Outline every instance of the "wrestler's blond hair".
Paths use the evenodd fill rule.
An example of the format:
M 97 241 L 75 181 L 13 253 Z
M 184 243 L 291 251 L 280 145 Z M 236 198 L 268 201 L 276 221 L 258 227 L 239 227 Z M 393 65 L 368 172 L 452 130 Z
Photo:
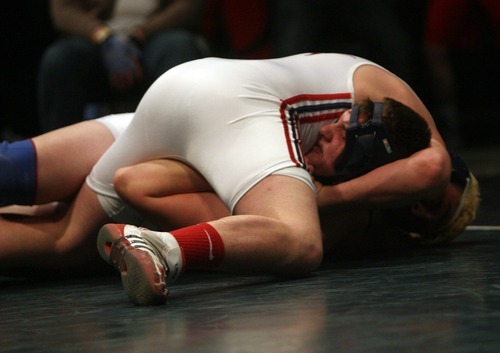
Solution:
M 467 226 L 471 224 L 475 220 L 480 201 L 480 196 L 479 183 L 472 173 L 470 173 L 470 177 L 464 190 L 460 202 L 459 206 L 454 216 L 448 225 L 440 229 L 434 233 L 424 235 L 422 239 L 422 243 L 428 245 L 450 242 L 465 230 Z

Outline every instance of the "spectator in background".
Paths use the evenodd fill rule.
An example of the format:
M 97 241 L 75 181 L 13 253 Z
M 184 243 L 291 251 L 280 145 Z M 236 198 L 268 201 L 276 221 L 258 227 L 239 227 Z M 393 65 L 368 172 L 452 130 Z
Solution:
M 273 32 L 273 56 L 279 57 L 304 52 L 342 52 L 367 57 L 398 75 L 413 86 L 417 80 L 416 40 L 412 40 L 410 30 L 405 22 L 405 13 L 419 6 L 413 2 L 405 2 L 404 7 L 399 0 L 382 0 L 374 1 L 352 0 L 348 1 L 330 0 L 274 0 L 275 7 L 273 14 L 274 27 Z
M 497 111 L 487 111 L 491 101 L 495 100 L 500 92 L 498 88 L 498 77 L 500 58 L 500 0 L 429 0 L 425 25 L 424 50 L 433 84 L 432 96 L 436 121 L 451 147 L 457 147 L 465 143 L 462 128 L 467 125 L 469 137 L 473 136 L 475 128 L 479 137 L 483 141 L 488 139 L 488 131 L 495 131 L 499 128 Z M 486 128 L 487 124 L 495 125 Z M 471 120 L 465 124 L 466 118 Z M 497 141 L 497 136 L 491 136 Z
M 89 103 L 120 101 L 128 103 L 121 110 L 132 111 L 148 86 L 163 73 L 172 67 L 187 61 L 200 58 L 206 55 L 205 43 L 200 34 L 204 5 L 204 0 L 51 0 L 50 9 L 54 25 L 62 33 L 63 37 L 50 46 L 43 55 L 40 68 L 38 93 L 40 116 L 40 130 L 44 132 L 75 123 L 84 118 L 94 118 L 104 113 L 100 111 L 93 113 L 85 108 L 92 107 Z
M 274 25 L 272 15 L 274 1 L 269 0 L 236 1 L 234 0 L 207 0 L 203 25 L 204 33 L 210 44 L 210 48 L 212 55 L 226 58 L 249 59 L 265 59 L 271 57 L 271 29 Z

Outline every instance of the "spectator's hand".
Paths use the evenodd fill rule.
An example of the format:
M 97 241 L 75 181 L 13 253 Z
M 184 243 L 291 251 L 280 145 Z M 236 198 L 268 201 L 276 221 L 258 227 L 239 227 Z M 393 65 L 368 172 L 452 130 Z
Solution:
M 107 71 L 111 86 L 120 90 L 125 90 L 130 88 L 138 81 L 142 79 L 141 52 L 135 43 L 134 43 L 126 37 L 114 34 L 109 35 L 101 45 L 101 53 L 104 65 Z

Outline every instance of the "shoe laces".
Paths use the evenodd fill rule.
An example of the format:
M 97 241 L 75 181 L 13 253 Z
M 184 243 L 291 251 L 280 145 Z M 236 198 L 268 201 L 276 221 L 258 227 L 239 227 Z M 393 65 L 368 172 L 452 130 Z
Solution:
M 110 255 L 114 264 L 119 271 L 123 270 L 125 266 L 124 261 L 125 254 L 133 248 L 134 249 L 145 251 L 150 254 L 157 268 L 158 273 L 168 273 L 168 267 L 159 249 L 151 242 L 150 242 L 141 235 L 133 234 L 124 234 L 124 236 L 113 243 Z

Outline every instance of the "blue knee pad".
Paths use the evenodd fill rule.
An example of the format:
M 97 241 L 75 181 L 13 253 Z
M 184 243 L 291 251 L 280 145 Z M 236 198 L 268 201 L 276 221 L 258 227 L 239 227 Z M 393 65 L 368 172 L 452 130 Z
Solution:
M 36 156 L 34 147 L 31 140 L 24 140 L 11 143 L 5 142 L 0 143 L 0 206 L 15 204 L 22 205 L 33 205 L 36 193 Z

